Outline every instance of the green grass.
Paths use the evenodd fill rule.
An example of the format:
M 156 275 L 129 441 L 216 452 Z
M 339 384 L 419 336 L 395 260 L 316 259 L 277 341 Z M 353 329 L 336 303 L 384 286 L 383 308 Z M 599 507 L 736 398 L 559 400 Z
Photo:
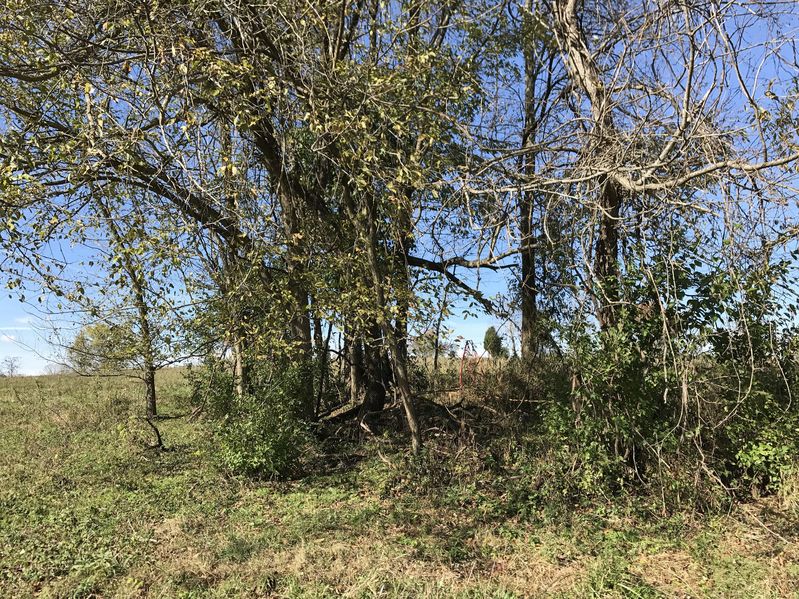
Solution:
M 168 418 L 158 421 L 169 451 L 151 451 L 152 431 L 137 417 L 144 400 L 136 383 L 120 379 L 86 379 L 70 376 L 0 379 L 0 597 L 495 597 L 799 597 L 799 531 L 797 514 L 772 499 L 736 508 L 729 515 L 709 517 L 687 512 L 663 516 L 646 501 L 589 506 L 550 518 L 539 505 L 525 509 L 489 480 L 448 483 L 427 491 L 406 483 L 414 474 L 398 449 L 385 442 L 379 455 L 371 445 L 338 448 L 352 458 L 344 465 L 294 481 L 273 484 L 228 476 L 215 461 L 209 423 L 201 420 L 189 423 L 188 391 L 179 371 L 160 373 L 161 410 Z

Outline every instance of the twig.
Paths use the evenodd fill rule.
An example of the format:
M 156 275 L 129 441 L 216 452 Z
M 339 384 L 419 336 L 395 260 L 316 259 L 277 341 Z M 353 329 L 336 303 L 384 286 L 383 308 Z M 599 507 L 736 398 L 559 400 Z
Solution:
M 770 528 L 755 515 L 748 510 L 743 507 L 740 509 L 743 513 L 751 518 L 765 530 L 773 536 L 786 544 L 791 544 L 791 541 L 790 541 L 778 533 L 777 533 Z

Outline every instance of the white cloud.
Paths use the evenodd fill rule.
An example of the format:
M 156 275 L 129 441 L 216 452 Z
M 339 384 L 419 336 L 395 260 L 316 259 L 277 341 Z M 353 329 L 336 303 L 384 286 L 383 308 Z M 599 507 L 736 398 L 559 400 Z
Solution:
M 13 343 L 18 339 L 14 335 L 0 334 L 0 342 Z

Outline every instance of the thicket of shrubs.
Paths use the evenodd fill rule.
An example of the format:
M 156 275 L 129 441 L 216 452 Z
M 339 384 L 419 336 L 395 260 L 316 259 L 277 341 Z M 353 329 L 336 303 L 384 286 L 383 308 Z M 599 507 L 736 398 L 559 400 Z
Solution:
M 234 472 L 252 476 L 279 478 L 297 474 L 301 461 L 312 440 L 308 422 L 302 418 L 300 411 L 305 399 L 301 396 L 304 390 L 303 378 L 310 375 L 308 367 L 289 365 L 260 369 L 245 394 L 239 395 L 234 391 L 234 378 L 222 361 L 209 361 L 200 368 L 193 369 L 190 375 L 195 402 L 202 402 L 213 422 L 217 455 L 224 466 Z
M 649 492 L 669 506 L 688 504 L 705 508 L 722 506 L 729 498 L 775 493 L 795 481 L 799 443 L 799 404 L 792 399 L 798 383 L 794 336 L 780 336 L 780 354 L 765 352 L 746 369 L 739 357 L 727 358 L 731 340 L 721 353 L 708 345 L 689 356 L 686 351 L 677 369 L 674 356 L 663 357 L 660 337 L 642 338 L 640 327 L 620 326 L 593 336 L 573 331 L 567 353 L 546 352 L 531 362 L 517 357 L 479 360 L 465 367 L 459 359 L 445 358 L 435 372 L 426 360 L 415 360 L 411 378 L 425 426 L 436 434 L 428 434 L 429 451 L 409 460 L 396 485 L 417 490 L 444 485 L 471 489 L 476 483 L 503 488 L 509 502 L 579 502 L 624 491 Z M 247 393 L 237 397 L 228 363 L 211 361 L 191 374 L 197 400 L 201 398 L 214 422 L 216 447 L 222 463 L 233 472 L 271 478 L 299 475 L 324 424 L 312 427 L 301 411 L 306 380 L 318 371 L 318 364 L 258 368 Z M 339 373 L 334 362 L 329 376 L 335 383 L 325 405 L 346 400 L 347 367 Z M 370 421 L 370 433 L 396 432 L 394 415 L 390 425 Z M 368 436 L 355 416 L 349 420 L 356 434 Z

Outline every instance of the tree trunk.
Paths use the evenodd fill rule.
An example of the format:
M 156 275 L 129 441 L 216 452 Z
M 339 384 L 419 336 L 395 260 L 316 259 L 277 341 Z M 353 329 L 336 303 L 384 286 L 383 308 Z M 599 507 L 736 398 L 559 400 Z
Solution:
M 536 269 L 536 253 L 533 236 L 534 231 L 533 222 L 535 197 L 532 191 L 524 190 L 519 199 L 520 242 L 521 268 L 520 292 L 521 306 L 521 356 L 524 361 L 532 360 L 539 352 L 539 334 Z M 537 127 L 536 108 L 536 81 L 539 68 L 534 51 L 534 39 L 523 39 L 524 69 L 524 120 L 521 147 L 528 150 L 520 156 L 521 172 L 528 178 L 535 174 L 536 153 L 531 149 L 536 140 Z M 535 13 L 533 0 L 528 0 L 527 5 L 528 16 Z
M 143 364 L 143 379 L 145 384 L 146 398 L 146 412 L 149 419 L 157 416 L 157 402 L 155 380 L 156 369 L 153 348 L 153 342 L 149 319 L 148 307 L 145 300 L 144 291 L 140 282 L 136 277 L 132 277 L 133 281 L 135 303 L 139 314 Z
M 349 370 L 350 374 L 349 378 L 350 400 L 360 405 L 359 412 L 359 419 L 370 413 L 378 412 L 384 409 L 386 400 L 386 391 L 388 383 L 385 371 L 384 348 L 381 329 L 378 325 L 373 325 L 368 336 L 348 337 L 347 341 Z
M 611 99 L 602 80 L 600 71 L 588 47 L 578 13 L 578 0 L 557 0 L 554 4 L 555 32 L 568 71 L 573 82 L 584 90 L 590 103 L 594 130 L 592 148 L 593 152 L 604 161 L 613 160 L 616 130 L 611 111 Z M 611 174 L 603 176 L 599 182 L 598 213 L 598 233 L 593 268 L 595 280 L 594 298 L 597 304 L 597 319 L 604 330 L 615 323 L 615 306 L 618 300 L 618 264 L 619 220 L 622 204 L 622 190 Z
M 313 350 L 312 354 L 314 358 L 313 364 L 313 368 L 308 374 L 308 378 L 312 380 L 317 377 L 317 387 L 312 389 L 312 395 L 314 404 L 313 409 L 313 413 L 314 419 L 318 411 L 318 406 L 321 400 L 325 365 L 323 357 L 323 340 L 322 323 L 320 317 L 312 313 L 309 317 L 311 322 L 313 345 Z M 312 296 L 310 301 L 313 302 Z
M 313 347 L 311 327 L 311 319 L 309 313 L 309 295 L 302 284 L 295 281 L 289 283 L 291 294 L 294 300 L 294 312 L 291 317 L 289 325 L 291 340 L 296 345 L 297 351 L 298 361 L 303 362 L 309 361 L 313 353 Z M 298 269 L 294 269 L 294 273 L 295 277 L 299 278 Z
M 293 316 L 291 324 L 293 341 L 297 344 L 297 359 L 302 368 L 308 370 L 303 375 L 301 390 L 302 398 L 302 403 L 300 407 L 300 414 L 305 420 L 314 420 L 315 405 L 314 382 L 312 374 L 313 354 L 311 327 L 311 321 L 308 309 L 308 293 L 298 285 L 292 289 L 296 302 L 298 313 Z
M 399 389 L 411 439 L 411 449 L 413 454 L 418 454 L 422 446 L 422 439 L 415 407 L 413 400 L 407 368 L 407 364 L 404 358 L 399 354 L 397 342 L 394 336 L 393 328 L 389 325 L 383 325 L 389 342 L 389 347 L 393 355 L 395 356 L 393 361 L 395 377 L 395 381 Z
M 304 281 L 304 263 L 305 257 L 301 243 L 302 235 L 299 206 L 302 202 L 295 198 L 283 176 L 278 176 L 278 196 L 283 214 L 283 227 L 287 243 L 286 268 L 288 275 L 288 287 L 293 301 L 292 312 L 288 325 L 289 341 L 293 346 L 292 352 L 294 360 L 303 368 L 309 369 L 312 363 L 313 349 L 309 300 L 310 296 Z M 302 381 L 300 415 L 309 420 L 313 420 L 315 407 L 313 376 L 304 376 Z
M 321 358 L 324 342 L 323 338 L 322 323 L 319 317 L 313 316 L 313 341 L 316 354 L 318 358 Z
M 155 378 L 156 374 L 156 369 L 153 362 L 145 363 L 143 377 L 145 385 L 146 397 L 146 412 L 148 418 L 153 418 L 157 416 L 157 407 L 156 384 Z
M 355 336 L 348 336 L 347 341 L 349 372 L 349 384 L 350 400 L 355 403 L 362 404 L 365 398 L 363 356 L 363 350 L 360 338 Z
M 318 419 L 321 411 L 322 400 L 326 391 L 329 389 L 330 369 L 330 357 L 329 353 L 330 345 L 333 329 L 333 324 L 331 321 L 328 325 L 328 329 L 319 351 L 319 384 L 316 395 L 315 412 L 314 411 L 315 419 Z M 321 341 L 321 319 L 316 319 L 319 323 L 320 343 Z
M 397 339 L 395 329 L 385 315 L 385 310 L 387 306 L 383 284 L 384 277 L 382 272 L 377 254 L 377 238 L 375 217 L 371 214 L 367 214 L 366 233 L 367 251 L 372 279 L 375 289 L 377 303 L 379 324 L 391 355 L 394 373 L 394 380 L 399 390 L 406 419 L 411 439 L 411 449 L 413 454 L 418 454 L 422 445 L 421 433 L 413 399 L 407 368 L 406 355 L 401 349 Z
M 228 315 L 228 327 L 232 338 L 231 342 L 233 357 L 233 370 L 234 388 L 237 396 L 242 399 L 249 389 L 249 366 L 245 355 L 247 342 L 246 314 L 249 310 L 240 299 L 234 300 L 231 296 L 239 287 L 242 277 L 242 261 L 240 255 L 239 240 L 231 237 L 222 247 L 222 239 L 219 240 L 222 263 L 220 290 L 230 305 L 235 307 Z M 223 162 L 223 176 L 225 199 L 228 215 L 232 219 L 239 213 L 239 209 L 233 175 L 234 160 L 232 132 L 227 123 L 220 121 L 222 145 L 221 158 Z
M 449 289 L 449 285 L 446 285 L 444 289 L 443 296 L 439 302 L 437 319 L 436 320 L 434 345 L 433 362 L 433 371 L 437 373 L 439 366 L 440 342 L 441 331 L 444 317 L 444 312 L 446 309 Z
M 248 369 L 244 355 L 244 342 L 237 332 L 234 337 L 232 345 L 234 364 L 234 382 L 236 394 L 240 399 L 247 393 L 249 385 L 249 374 Z
M 609 177 L 601 186 L 599 202 L 601 207 L 601 213 L 595 253 L 595 272 L 599 288 L 598 309 L 597 315 L 600 325 L 603 329 L 613 326 L 616 322 L 615 307 L 619 300 L 619 233 L 618 229 L 621 206 L 621 193 L 617 184 Z
M 384 370 L 384 349 L 382 335 L 379 326 L 373 325 L 370 329 L 369 339 L 364 343 L 364 362 L 366 377 L 366 393 L 359 416 L 363 417 L 368 414 L 382 411 L 385 407 L 387 392 L 387 382 Z
M 536 257 L 532 240 L 532 193 L 524 192 L 520 203 L 521 263 L 521 282 L 520 286 L 521 304 L 521 355 L 523 360 L 531 360 L 539 353 L 538 311 L 537 304 Z

